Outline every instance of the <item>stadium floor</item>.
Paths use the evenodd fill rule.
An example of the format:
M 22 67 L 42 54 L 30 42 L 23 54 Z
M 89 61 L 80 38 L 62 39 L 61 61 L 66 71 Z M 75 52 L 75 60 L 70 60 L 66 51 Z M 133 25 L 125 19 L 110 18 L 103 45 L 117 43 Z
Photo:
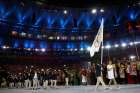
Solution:
M 140 85 L 120 85 L 120 88 L 118 89 L 114 87 L 116 86 L 111 86 L 111 88 L 106 90 L 102 89 L 104 88 L 100 86 L 95 92 L 95 86 L 74 86 L 66 87 L 60 86 L 56 88 L 52 88 L 44 89 L 41 88 L 37 90 L 25 89 L 14 89 L 2 88 L 0 89 L 0 93 L 139 93 L 140 91 Z

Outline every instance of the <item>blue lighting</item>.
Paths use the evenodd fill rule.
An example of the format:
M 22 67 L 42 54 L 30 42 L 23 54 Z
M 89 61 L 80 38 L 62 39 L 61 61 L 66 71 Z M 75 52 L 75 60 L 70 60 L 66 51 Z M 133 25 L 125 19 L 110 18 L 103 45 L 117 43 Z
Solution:
M 7 12 L 3 15 L 3 17 L 4 19 L 8 17 L 12 12 L 13 11 L 9 11 Z
M 86 28 L 90 28 L 95 18 L 94 16 L 94 18 L 89 15 L 85 16 L 84 20 L 86 24 Z
M 65 24 L 63 23 L 65 23 L 64 20 L 65 19 L 60 19 L 60 22 L 61 28 L 65 28 Z
M 105 23 L 105 19 L 101 17 L 98 19 L 98 24 L 101 25 L 102 20 L 102 18 Z
M 31 16 L 31 12 L 32 14 L 31 9 L 29 9 L 25 14 L 23 17 L 23 20 L 26 20 L 27 17 Z
M 135 17 L 133 13 L 130 14 L 130 19 L 133 20 L 135 19 Z
M 49 28 L 51 28 L 56 19 L 56 17 L 52 18 L 53 17 L 49 16 L 47 18 L 47 23 Z
M 50 29 L 52 25 L 51 19 L 50 15 L 47 20 L 48 26 Z
M 2 17 L 5 12 L 4 6 L 1 4 L 0 5 L 0 17 Z
M 26 40 L 24 42 L 24 48 L 29 48 L 29 42 L 30 41 Z
M 18 48 L 19 46 L 19 41 L 17 40 L 15 40 L 13 46 L 13 48 Z
M 129 19 L 131 20 L 135 20 L 137 17 L 139 13 L 140 12 L 135 13 L 134 11 L 130 11 L 129 14 Z
M 118 25 L 121 19 L 121 16 L 117 17 L 116 18 L 116 22 Z
M 47 48 L 47 43 L 45 41 L 41 41 L 40 44 L 40 48 Z
M 61 49 L 62 48 L 61 43 L 56 42 L 53 44 L 53 48 L 56 49 Z
M 25 40 L 24 43 L 24 48 L 35 48 L 35 46 L 34 41 Z
M 34 25 L 39 25 L 40 21 L 41 23 L 42 17 L 39 17 L 35 23 Z
M 9 10 L 5 10 L 4 6 L 2 5 L 0 5 L 0 18 L 4 19 L 8 18 L 8 17 L 15 9 L 15 7 L 14 7 Z
M 78 28 L 74 28 L 73 27 L 72 32 L 78 32 Z
M 18 23 L 21 24 L 24 22 L 24 18 L 23 14 L 19 11 L 17 11 L 17 15 Z
M 60 18 L 60 22 L 61 28 L 65 28 L 68 23 L 71 19 L 70 17 L 66 18 L 68 19 Z
M 31 9 L 30 9 L 24 14 L 19 10 L 17 10 L 17 15 L 18 23 L 23 24 L 25 22 L 26 18 L 30 16 L 31 14 Z
M 76 47 L 75 43 L 67 43 L 67 49 L 75 49 Z
M 61 28 L 65 28 L 66 22 L 65 23 L 64 19 L 60 19 L 60 22 Z
M 85 16 L 83 12 L 77 21 L 77 26 L 79 26 L 82 21 L 83 20 Z
M 34 41 L 30 41 L 30 46 L 28 47 L 32 48 L 36 48 L 35 47 Z
M 42 15 L 38 17 L 34 25 L 39 25 L 42 20 L 44 16 L 45 15 Z
M 80 44 L 80 48 L 83 48 L 85 49 L 90 46 L 86 43 L 85 42 L 81 42 Z

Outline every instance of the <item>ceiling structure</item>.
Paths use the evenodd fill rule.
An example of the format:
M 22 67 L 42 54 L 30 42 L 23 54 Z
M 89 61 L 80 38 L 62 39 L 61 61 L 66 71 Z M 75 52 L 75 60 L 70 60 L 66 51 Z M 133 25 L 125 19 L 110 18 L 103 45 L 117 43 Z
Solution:
M 7 0 L 1 0 L 10 4 L 11 3 L 15 3 L 20 4 L 24 6 L 25 5 L 30 5 L 35 4 L 39 6 L 45 7 L 49 8 L 47 7 L 62 7 L 77 8 L 91 8 L 97 6 L 107 7 L 116 6 L 120 6 L 118 7 L 124 6 L 131 5 L 129 6 L 134 5 L 136 5 L 140 3 L 139 0 L 9 0 L 11 1 Z

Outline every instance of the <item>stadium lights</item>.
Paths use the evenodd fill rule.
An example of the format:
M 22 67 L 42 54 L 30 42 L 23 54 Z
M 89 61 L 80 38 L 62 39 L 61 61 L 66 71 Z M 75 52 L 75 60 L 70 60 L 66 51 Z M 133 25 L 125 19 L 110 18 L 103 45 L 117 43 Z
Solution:
M 51 37 L 48 37 L 48 39 L 53 40 L 54 39 L 53 36 L 49 36 Z
M 123 44 L 120 46 L 125 47 L 128 45 L 126 43 L 121 43 Z
M 81 48 L 79 49 L 82 51 L 85 49 Z
M 9 49 L 10 47 L 5 45 L 1 47 L 3 48 L 1 49 Z
M 35 51 L 38 52 L 40 50 L 36 48 Z
M 67 10 L 64 10 L 64 14 L 67 14 Z
M 106 47 L 102 46 L 102 50 L 103 49 Z
M 137 56 L 131 55 L 130 58 L 132 60 L 134 60 L 136 57 Z
M 27 48 L 28 51 L 31 51 L 31 48 Z
M 17 35 L 17 32 L 16 31 L 12 31 L 12 35 Z
M 134 42 L 134 44 L 138 44 L 140 42 Z
M 21 36 L 26 36 L 26 34 L 27 33 L 23 32 L 22 31 Z
M 42 48 L 41 51 L 44 52 L 47 50 L 44 48 Z
M 90 51 L 91 47 L 87 47 L 87 51 Z
M 111 48 L 111 45 L 105 45 L 107 46 L 104 48 L 109 49 Z
M 118 47 L 120 46 L 117 44 L 114 45 L 116 49 Z
M 96 9 L 92 9 L 92 14 L 94 14 L 98 11 Z
M 104 9 L 100 9 L 100 12 L 103 13 L 104 11 Z
M 4 45 L 4 46 L 1 47 L 4 49 L 8 48 Z
M 57 40 L 61 39 L 59 38 L 61 37 L 57 36 Z
M 130 42 L 129 45 L 131 45 L 131 46 L 135 44 L 132 42 Z
M 73 51 L 72 47 L 70 50 L 71 51 Z

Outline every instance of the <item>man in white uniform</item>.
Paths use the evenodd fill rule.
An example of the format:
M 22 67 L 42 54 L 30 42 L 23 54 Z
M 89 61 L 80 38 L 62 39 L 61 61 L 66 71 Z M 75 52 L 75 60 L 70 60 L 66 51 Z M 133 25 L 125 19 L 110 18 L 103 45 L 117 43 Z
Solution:
M 108 79 L 110 80 L 109 83 L 109 87 L 111 85 L 112 81 L 113 81 L 115 85 L 117 85 L 118 88 L 117 81 L 116 83 L 114 72 L 115 74 L 114 69 L 114 67 L 111 60 L 109 60 L 109 64 L 107 66 L 107 71 Z

